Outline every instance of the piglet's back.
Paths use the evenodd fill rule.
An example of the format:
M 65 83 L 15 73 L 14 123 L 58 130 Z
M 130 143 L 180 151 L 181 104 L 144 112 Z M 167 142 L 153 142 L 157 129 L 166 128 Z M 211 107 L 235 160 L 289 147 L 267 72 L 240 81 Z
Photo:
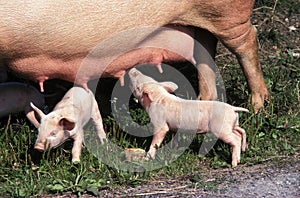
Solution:
M 93 95 L 91 91 L 92 90 L 86 91 L 84 88 L 80 87 L 72 87 L 64 96 L 60 102 L 55 106 L 54 111 L 57 110 L 63 111 L 62 110 L 66 111 L 70 111 L 70 113 L 75 113 L 80 112 L 82 113 L 86 111 L 86 109 L 91 109 L 91 108 L 93 104 Z

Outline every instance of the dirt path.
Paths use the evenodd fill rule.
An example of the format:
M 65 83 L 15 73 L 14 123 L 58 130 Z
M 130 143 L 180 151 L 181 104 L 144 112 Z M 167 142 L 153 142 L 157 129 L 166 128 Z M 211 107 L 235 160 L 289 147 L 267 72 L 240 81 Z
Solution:
M 226 177 L 226 180 L 221 182 L 217 188 L 217 192 L 210 195 L 221 197 L 300 197 L 300 186 L 299 169 L 300 171 L 299 160 L 298 163 L 291 163 L 279 166 L 275 165 L 258 165 L 246 167 L 241 169 L 237 171 L 228 171 L 225 173 Z M 224 188 L 225 192 L 221 192 Z
M 200 172 L 183 177 L 173 179 L 159 178 L 154 181 L 149 181 L 148 183 L 135 187 L 136 188 L 126 186 L 118 189 L 104 189 L 100 191 L 100 197 L 147 197 L 151 198 L 162 197 L 244 197 L 300 197 L 300 179 L 299 175 L 300 165 L 298 157 L 286 161 L 284 160 L 277 163 L 268 164 L 268 162 L 256 165 L 245 165 L 234 170 L 230 169 L 216 169 L 204 172 Z

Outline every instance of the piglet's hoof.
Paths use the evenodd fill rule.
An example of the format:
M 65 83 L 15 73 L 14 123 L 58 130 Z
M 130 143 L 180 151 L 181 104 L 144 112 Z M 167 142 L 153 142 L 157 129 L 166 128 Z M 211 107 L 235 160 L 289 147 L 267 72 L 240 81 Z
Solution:
M 151 155 L 152 154 L 147 153 L 145 157 L 144 158 L 145 162 L 146 161 L 154 160 L 155 159 L 155 155 L 153 158 Z
M 80 159 L 72 159 L 72 164 L 77 165 L 75 164 L 80 164 Z

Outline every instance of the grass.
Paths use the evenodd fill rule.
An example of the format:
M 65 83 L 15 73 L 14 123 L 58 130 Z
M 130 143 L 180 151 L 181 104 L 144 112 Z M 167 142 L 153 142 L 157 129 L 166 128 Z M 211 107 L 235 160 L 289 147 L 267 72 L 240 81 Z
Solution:
M 81 158 L 81 163 L 71 164 L 71 154 L 72 142 L 68 141 L 60 147 L 43 153 L 34 150 L 33 146 L 37 136 L 37 131 L 22 115 L 12 116 L 11 122 L 7 125 L 7 118 L 1 119 L 0 128 L 0 196 L 10 196 L 19 197 L 38 196 L 48 194 L 70 192 L 80 195 L 85 192 L 94 195 L 100 195 L 103 188 L 117 188 L 124 185 L 134 186 L 159 177 L 177 177 L 193 173 L 195 175 L 193 179 L 197 188 L 213 189 L 222 178 L 212 182 L 204 183 L 202 177 L 196 173 L 199 169 L 230 167 L 231 151 L 229 146 L 219 141 L 206 156 L 198 156 L 199 146 L 203 142 L 213 141 L 213 137 L 200 135 L 196 136 L 187 150 L 175 160 L 165 160 L 164 155 L 159 162 L 166 165 L 153 171 L 142 172 L 146 165 L 140 163 L 132 164 L 123 161 L 108 166 L 92 154 L 88 149 L 84 149 Z M 252 113 L 246 114 L 241 114 L 241 125 L 246 129 L 249 150 L 241 155 L 241 164 L 248 165 L 274 161 L 293 156 L 299 152 L 300 112 L 300 72 L 299 59 L 293 56 L 292 52 L 289 47 L 287 51 L 283 50 L 279 53 L 268 54 L 262 58 L 261 62 L 266 80 L 271 94 L 270 101 L 264 111 L 257 115 Z M 221 71 L 227 93 L 228 103 L 246 107 L 249 95 L 245 80 L 238 65 L 233 61 L 228 61 Z M 122 131 L 113 118 L 108 117 L 104 120 L 109 140 L 120 148 L 135 147 L 147 149 L 152 138 L 138 138 Z M 285 39 L 282 34 L 273 30 L 267 29 L 260 31 L 260 40 L 263 46 L 270 42 L 274 43 L 280 47 L 280 40 Z M 144 110 L 138 108 L 130 112 L 133 118 L 139 123 L 146 124 L 149 120 Z M 288 13 L 298 12 L 295 8 L 294 3 L 287 1 L 278 2 L 275 12 L 289 6 Z M 272 8 L 275 1 L 260 1 L 256 6 L 266 5 Z M 174 134 L 169 134 L 164 143 L 172 142 L 170 148 L 172 148 Z M 119 157 L 125 154 L 116 152 L 106 158 Z M 127 171 L 117 169 L 122 165 L 127 166 Z M 189 142 L 189 137 L 183 136 L 177 137 Z M 225 63 L 217 62 L 218 66 Z

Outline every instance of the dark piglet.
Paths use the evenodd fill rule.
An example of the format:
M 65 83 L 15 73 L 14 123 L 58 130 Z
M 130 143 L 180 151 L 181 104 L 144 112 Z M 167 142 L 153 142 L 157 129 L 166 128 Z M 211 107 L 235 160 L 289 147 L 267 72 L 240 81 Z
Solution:
M 30 102 L 34 102 L 39 108 L 43 108 L 45 103 L 44 97 L 37 89 L 30 85 L 22 83 L 14 82 L 9 82 L 5 83 L 1 83 L 0 86 L 0 117 L 3 117 L 12 114 L 21 112 L 25 112 L 26 116 L 35 127 L 39 127 L 39 123 L 37 120 L 35 116 L 34 110 L 30 107 Z

